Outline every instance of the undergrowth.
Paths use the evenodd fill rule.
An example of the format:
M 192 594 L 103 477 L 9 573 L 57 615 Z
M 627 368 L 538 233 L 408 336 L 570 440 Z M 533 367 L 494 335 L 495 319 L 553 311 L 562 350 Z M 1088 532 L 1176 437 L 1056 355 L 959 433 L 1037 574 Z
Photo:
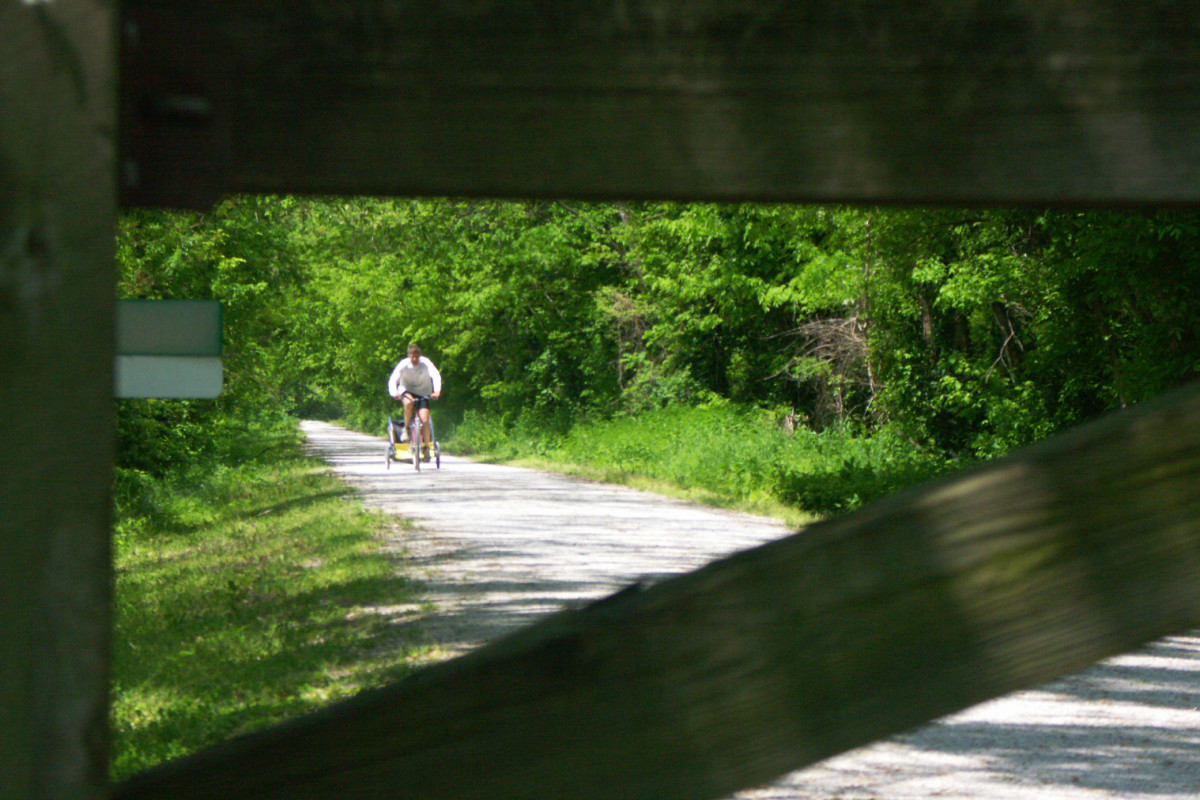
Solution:
M 543 428 L 527 418 L 507 427 L 469 413 L 457 428 L 454 446 L 461 451 L 496 460 L 535 459 L 544 464 L 569 469 L 576 465 L 595 477 L 619 481 L 643 478 L 702 493 L 721 504 L 752 508 L 774 503 L 822 517 L 842 512 L 932 478 L 956 466 L 944 459 L 924 452 L 889 430 L 864 435 L 840 427 L 817 432 L 801 426 L 793 432 L 785 431 L 772 411 L 717 400 L 698 407 L 672 406 L 631 417 L 623 416 L 580 423 L 562 433 Z
M 390 521 L 365 511 L 356 500 L 348 501 L 345 487 L 323 467 L 303 458 L 295 426 L 277 422 L 232 430 L 205 455 L 152 472 L 118 469 L 117 516 L 114 530 L 116 582 L 112 723 L 114 733 L 112 773 L 117 780 L 157 763 L 302 713 L 401 676 L 413 647 L 376 609 L 414 602 L 416 587 L 397 575 L 394 562 L 380 553 L 380 539 Z

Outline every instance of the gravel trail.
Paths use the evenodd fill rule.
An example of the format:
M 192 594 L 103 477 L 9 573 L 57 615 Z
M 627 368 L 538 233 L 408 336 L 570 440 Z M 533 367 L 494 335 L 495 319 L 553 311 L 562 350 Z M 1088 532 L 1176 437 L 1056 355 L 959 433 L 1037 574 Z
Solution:
M 776 520 L 714 509 L 630 489 L 443 455 L 441 470 L 394 463 L 385 469 L 385 438 L 358 434 L 320 422 L 303 422 L 310 448 L 361 494 L 366 504 L 412 521 L 394 545 L 406 553 L 406 567 L 416 570 L 433 611 L 415 608 L 377 609 L 398 621 L 418 624 L 433 646 L 431 659 L 457 655 L 559 609 L 604 597 L 635 580 L 680 574 L 728 554 L 789 534 L 788 528 Z M 1177 800 L 1200 797 L 1200 635 L 1190 634 L 1165 639 L 1051 684 L 986 703 L 903 735 L 825 761 L 765 786 L 737 793 L 736 800 L 904 800 L 941 797 L 1028 800 Z

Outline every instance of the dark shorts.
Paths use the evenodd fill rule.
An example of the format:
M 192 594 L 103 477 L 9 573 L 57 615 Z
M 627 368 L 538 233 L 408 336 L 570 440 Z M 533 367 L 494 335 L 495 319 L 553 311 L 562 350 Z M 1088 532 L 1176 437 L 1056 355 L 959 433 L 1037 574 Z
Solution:
M 401 395 L 402 400 L 406 396 L 413 399 L 415 407 L 418 409 L 430 409 L 430 398 L 427 396 L 419 396 L 405 390 Z

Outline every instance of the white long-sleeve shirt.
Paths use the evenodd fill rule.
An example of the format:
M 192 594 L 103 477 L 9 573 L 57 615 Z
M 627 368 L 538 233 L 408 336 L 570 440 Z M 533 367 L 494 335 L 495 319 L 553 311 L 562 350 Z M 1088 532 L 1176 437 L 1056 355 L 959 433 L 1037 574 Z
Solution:
M 388 382 L 388 391 L 393 398 L 405 390 L 417 396 L 429 396 L 436 393 L 440 393 L 442 381 L 439 371 L 428 358 L 420 355 L 418 365 L 413 365 L 410 358 L 405 356 L 396 366 L 392 372 Z

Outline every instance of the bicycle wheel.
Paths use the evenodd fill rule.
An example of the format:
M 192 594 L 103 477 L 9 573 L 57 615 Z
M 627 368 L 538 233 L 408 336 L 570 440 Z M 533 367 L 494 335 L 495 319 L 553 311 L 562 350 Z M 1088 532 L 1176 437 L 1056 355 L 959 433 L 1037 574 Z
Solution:
M 421 437 L 421 426 L 419 418 L 414 414 L 410 435 L 409 447 L 413 465 L 416 471 L 420 471 L 421 467 L 420 455 L 421 449 L 420 445 Z
M 440 445 L 436 437 L 432 416 L 426 424 L 429 431 L 430 447 L 431 457 L 424 460 L 433 460 L 436 469 L 440 469 Z

